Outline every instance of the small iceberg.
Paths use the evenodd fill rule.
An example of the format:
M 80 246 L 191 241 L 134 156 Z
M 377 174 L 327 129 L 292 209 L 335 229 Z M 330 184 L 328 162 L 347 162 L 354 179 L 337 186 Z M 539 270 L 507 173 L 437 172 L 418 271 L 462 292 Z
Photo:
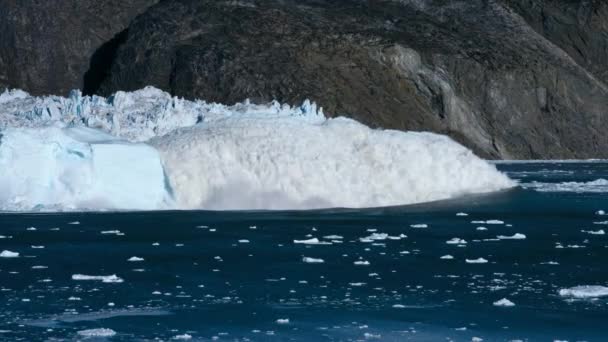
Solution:
M 592 286 L 586 285 L 581 286 L 577 286 L 569 288 L 561 289 L 558 292 L 560 296 L 565 297 L 569 297 L 581 299 L 590 298 L 594 298 L 608 296 L 608 287 L 593 285 Z

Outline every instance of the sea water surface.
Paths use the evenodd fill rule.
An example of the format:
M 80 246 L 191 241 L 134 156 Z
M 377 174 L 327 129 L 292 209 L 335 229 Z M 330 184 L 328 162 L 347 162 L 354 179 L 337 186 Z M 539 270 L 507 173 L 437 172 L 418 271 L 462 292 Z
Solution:
M 415 206 L 358 210 L 332 210 L 289 212 L 146 212 L 112 213 L 0 214 L 0 341 L 61 341 L 68 340 L 149 341 L 165 340 L 220 341 L 544 341 L 565 340 L 606 341 L 608 312 L 608 282 L 608 214 L 608 162 L 501 163 L 497 166 L 522 184 L 518 189 Z M 589 285 L 596 288 L 574 288 Z

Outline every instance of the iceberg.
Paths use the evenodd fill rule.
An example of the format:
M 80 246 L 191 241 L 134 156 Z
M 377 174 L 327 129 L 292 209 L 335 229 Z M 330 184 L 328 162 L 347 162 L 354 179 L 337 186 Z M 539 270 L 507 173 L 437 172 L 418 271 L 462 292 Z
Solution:
M 62 209 L 158 209 L 168 207 L 171 202 L 170 190 L 166 186 L 165 176 L 158 152 L 153 148 L 144 144 L 129 143 L 97 130 L 84 127 L 63 128 L 53 126 L 42 128 L 10 128 L 3 130 L 0 143 L 0 205 L 3 210 Z
M 107 98 L 83 96 L 78 90 L 67 96 L 34 97 L 20 90 L 8 90 L 0 95 L 0 210 L 59 210 L 258 209 L 311 209 L 335 207 L 357 208 L 402 205 L 447 199 L 467 194 L 491 192 L 513 187 L 515 183 L 497 169 L 448 137 L 431 133 L 371 129 L 351 119 L 325 117 L 323 110 L 310 101 L 294 107 L 276 102 L 260 105 L 245 102 L 229 106 L 197 100 L 191 101 L 174 97 L 158 89 L 148 87 L 134 92 L 119 92 Z

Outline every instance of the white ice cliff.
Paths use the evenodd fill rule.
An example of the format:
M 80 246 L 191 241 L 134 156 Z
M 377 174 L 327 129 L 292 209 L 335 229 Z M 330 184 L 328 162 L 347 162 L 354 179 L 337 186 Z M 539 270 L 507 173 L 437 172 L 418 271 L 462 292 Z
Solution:
M 445 199 L 465 194 L 489 192 L 511 187 L 515 184 L 495 168 L 449 138 L 438 134 L 374 130 L 347 118 L 326 119 L 321 111 L 307 101 L 301 107 L 292 107 L 274 102 L 267 105 L 254 105 L 247 102 L 231 106 L 179 99 L 157 89 L 149 87 L 132 93 L 119 92 L 109 98 L 81 96 L 77 91 L 67 97 L 33 97 L 18 89 L 0 94 L 0 210 L 175 209 L 303 209 L 333 207 L 369 207 L 417 203 Z

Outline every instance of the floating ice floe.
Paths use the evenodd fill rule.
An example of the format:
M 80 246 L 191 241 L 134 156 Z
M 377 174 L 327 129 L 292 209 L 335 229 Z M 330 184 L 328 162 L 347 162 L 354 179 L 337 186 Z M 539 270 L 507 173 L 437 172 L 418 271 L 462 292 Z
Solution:
M 126 261 L 133 262 L 137 262 L 144 261 L 144 259 L 140 257 L 134 256 L 132 257 L 131 257 Z
M 284 325 L 285 324 L 289 324 L 290 322 L 291 321 L 287 318 L 279 318 L 281 319 L 277 319 L 276 322 L 278 324 Z
M 125 234 L 118 230 L 110 230 L 106 231 L 101 231 L 101 234 L 107 235 L 111 235 L 124 236 Z
M 192 339 L 192 335 L 188 334 L 183 334 L 181 335 L 177 335 L 172 338 L 174 340 L 188 340 Z
M 412 228 L 428 228 L 428 225 L 426 224 L 413 224 L 409 226 Z
M 594 298 L 608 296 L 608 287 L 593 285 L 591 286 L 587 285 L 577 286 L 569 288 L 561 289 L 558 292 L 560 296 L 565 297 L 570 297 L 580 299 L 590 298 Z
M 83 281 L 101 281 L 104 283 L 121 283 L 125 280 L 115 275 L 101 276 L 95 276 L 79 274 L 75 274 L 73 275 L 72 276 L 72 280 Z
M 441 256 L 440 259 L 449 260 L 453 259 L 455 258 L 451 255 L 443 255 L 445 256 Z
M 504 298 L 493 303 L 494 306 L 505 307 L 511 307 L 515 306 L 515 303 L 514 303 L 508 299 Z
M 333 244 L 331 242 L 321 241 L 317 238 L 310 238 L 312 239 L 298 240 L 294 240 L 292 241 L 296 244 L 317 245 L 329 245 Z
M 111 337 L 116 335 L 117 334 L 114 330 L 106 328 L 97 328 L 95 329 L 90 329 L 78 331 L 78 335 L 89 338 L 101 337 Z
M 324 260 L 319 258 L 303 257 L 302 260 L 303 262 L 308 263 L 322 263 L 326 262 Z
M 457 216 L 464 217 L 468 216 L 468 214 L 463 212 L 460 212 L 455 215 Z
M 18 252 L 14 252 L 6 250 L 5 250 L 0 253 L 0 257 L 5 258 L 14 258 L 19 257 L 19 253 Z
M 453 238 L 445 242 L 448 244 L 467 244 L 467 241 L 463 239 L 457 238 Z
M 595 231 L 588 230 L 590 231 L 582 230 L 581 231 L 581 232 L 593 235 L 605 235 L 605 231 L 602 229 Z
M 474 259 L 465 259 L 466 263 L 473 264 L 481 264 L 486 263 L 489 261 L 481 257 L 480 258 Z
M 368 261 L 362 260 L 358 260 L 360 261 L 356 261 L 352 264 L 359 266 L 366 266 L 370 265 L 370 262 Z
M 515 233 L 515 234 L 511 236 L 508 236 L 500 235 L 496 237 L 501 240 L 516 239 L 514 240 L 526 239 L 526 235 L 519 233 Z

